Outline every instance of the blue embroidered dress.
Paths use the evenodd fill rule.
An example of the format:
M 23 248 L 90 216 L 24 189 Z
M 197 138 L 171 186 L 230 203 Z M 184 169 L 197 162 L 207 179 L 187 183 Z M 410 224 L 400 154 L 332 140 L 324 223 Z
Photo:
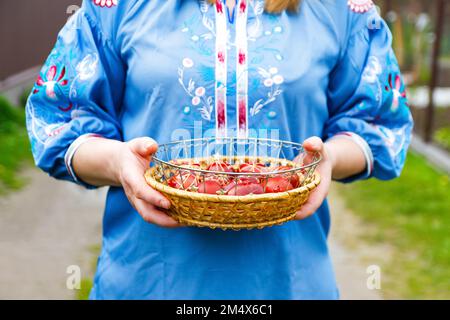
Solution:
M 42 70 L 27 104 L 27 123 L 36 164 L 56 178 L 72 181 L 90 187 L 78 180 L 71 168 L 71 157 L 83 140 L 93 135 L 124 141 L 148 135 L 160 143 L 209 135 L 250 135 L 299 142 L 314 135 L 328 139 L 340 136 L 354 139 L 363 149 L 367 159 L 367 171 L 346 181 L 372 177 L 388 179 L 398 176 L 402 168 L 409 143 L 412 123 L 397 62 L 391 48 L 391 34 L 369 0 L 302 0 L 298 13 L 266 14 L 263 0 L 238 0 L 235 13 L 227 15 L 225 5 L 219 0 L 214 6 L 203 0 L 86 0 L 60 33 L 56 44 Z M 103 226 L 103 245 L 91 299 L 229 299 L 338 299 L 338 291 L 326 243 L 330 220 L 327 202 L 310 218 L 263 230 L 229 232 L 192 228 L 169 230 L 145 223 L 131 206 L 121 188 L 111 188 L 108 193 Z

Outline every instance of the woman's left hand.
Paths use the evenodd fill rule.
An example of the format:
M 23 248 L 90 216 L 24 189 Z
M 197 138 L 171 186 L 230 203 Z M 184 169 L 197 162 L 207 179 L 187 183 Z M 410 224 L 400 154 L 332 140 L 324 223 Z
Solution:
M 316 170 L 320 174 L 321 180 L 319 185 L 310 195 L 308 199 L 296 216 L 295 220 L 303 220 L 314 214 L 319 208 L 327 197 L 332 179 L 333 163 L 333 158 L 325 143 L 318 137 L 312 137 L 304 141 L 303 146 L 308 153 L 321 153 L 322 159 Z

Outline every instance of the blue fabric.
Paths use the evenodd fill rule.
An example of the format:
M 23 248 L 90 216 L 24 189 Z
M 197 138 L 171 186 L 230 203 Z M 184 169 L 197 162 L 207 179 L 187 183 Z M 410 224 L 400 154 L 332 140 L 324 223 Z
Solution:
M 102 7 L 88 0 L 60 33 L 55 47 L 44 66 L 27 104 L 27 122 L 36 164 L 56 178 L 73 181 L 64 163 L 65 153 L 73 141 L 83 134 L 92 133 L 123 141 L 147 135 L 162 143 L 173 140 L 193 138 L 196 130 L 205 135 L 214 135 L 215 119 L 211 114 L 214 96 L 214 58 L 215 54 L 214 9 L 203 1 L 189 0 L 118 0 L 117 5 Z M 329 1 L 303 0 L 298 14 L 270 15 L 262 12 L 263 2 L 249 1 L 248 33 L 249 51 L 249 104 L 251 108 L 249 126 L 253 135 L 299 142 L 313 135 L 329 138 L 342 131 L 355 132 L 366 140 L 374 154 L 375 166 L 372 175 L 383 180 L 400 175 L 410 139 L 412 120 L 403 92 L 404 87 L 392 49 L 390 32 L 374 9 L 364 14 L 351 12 L 346 0 Z M 326 243 L 330 220 L 326 202 L 311 218 L 263 230 L 229 232 L 190 228 L 168 230 L 145 223 L 129 203 L 121 188 L 111 188 L 108 195 L 103 224 L 103 245 L 91 299 L 223 299 L 230 298 L 253 299 L 337 299 L 338 291 Z M 236 119 L 235 87 L 232 81 L 228 86 L 228 118 Z M 206 91 L 200 102 L 194 99 L 198 88 Z M 229 63 L 229 78 L 233 80 L 234 64 Z M 230 62 L 234 59 L 233 46 L 230 42 Z M 235 129 L 234 121 L 230 121 L 229 129 Z

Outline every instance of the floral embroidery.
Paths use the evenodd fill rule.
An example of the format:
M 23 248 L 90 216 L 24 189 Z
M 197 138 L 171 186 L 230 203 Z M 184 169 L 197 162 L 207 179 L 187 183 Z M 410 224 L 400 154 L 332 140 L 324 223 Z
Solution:
M 43 117 L 38 116 L 34 107 L 33 101 L 30 99 L 27 104 L 27 110 L 28 108 L 27 116 L 30 120 L 30 124 L 29 129 L 31 136 L 38 142 L 43 145 L 45 145 L 50 141 L 49 138 L 53 138 L 60 134 L 67 125 L 68 124 L 60 119 L 46 122 Z
M 263 29 L 262 16 L 264 12 L 265 5 L 263 0 L 249 0 L 245 5 L 241 5 L 241 11 L 244 6 L 247 11 L 251 9 L 253 13 L 254 17 L 253 21 L 248 23 L 247 32 L 248 41 L 255 41 L 263 35 Z M 202 24 L 209 32 L 201 35 L 200 38 L 207 40 L 213 39 L 216 35 L 216 28 L 215 23 L 208 15 L 209 10 L 210 6 L 206 0 L 200 0 L 200 10 L 202 14 Z M 235 42 L 231 40 L 231 36 L 229 32 L 227 34 L 227 44 L 229 48 L 236 46 Z M 190 28 L 185 27 L 181 30 L 184 32 L 188 32 Z M 223 6 L 220 1 L 217 1 L 222 8 L 220 11 L 223 13 Z M 198 38 L 198 36 L 194 35 L 192 36 Z
M 363 72 L 362 79 L 367 82 L 370 83 L 374 83 L 378 81 L 378 76 L 382 74 L 382 67 L 377 57 L 373 56 L 370 56 L 366 67 Z
M 80 80 L 85 81 L 91 79 L 95 74 L 97 70 L 99 59 L 97 54 L 92 55 L 88 54 L 76 67 L 77 75 Z
M 382 86 L 380 82 L 379 76 L 382 74 L 383 70 L 381 64 L 376 56 L 370 56 L 367 63 L 362 75 L 362 80 L 368 83 L 368 84 L 372 84 L 376 85 L 375 99 L 378 103 L 378 107 L 381 107 L 382 103 Z M 364 107 L 364 103 L 358 106 L 360 109 Z
M 364 13 L 370 10 L 374 5 L 373 1 L 371 0 L 349 0 L 348 2 L 348 6 L 349 6 L 351 10 L 357 13 Z
M 201 106 L 197 109 L 199 109 L 201 116 L 204 120 L 211 121 L 211 117 L 213 109 L 213 97 L 206 95 L 206 90 L 204 87 L 200 86 L 197 87 L 195 81 L 191 78 L 185 83 L 184 75 L 186 69 L 191 69 L 194 65 L 193 59 L 188 58 L 184 58 L 182 65 L 178 70 L 179 82 L 186 93 L 191 97 L 191 101 L 193 106 Z M 191 110 L 190 107 L 185 107 L 183 111 L 185 114 L 189 114 Z
M 255 18 L 253 22 L 249 24 L 248 28 L 247 26 L 248 41 L 256 41 L 256 39 L 262 36 L 263 32 L 263 25 L 261 17 L 264 12 L 264 10 L 265 6 L 264 1 L 249 1 L 250 7 L 253 12 Z
M 400 100 L 402 99 L 406 99 L 406 95 L 405 88 L 403 87 L 400 75 L 396 74 L 395 77 L 395 83 L 393 83 L 393 74 L 389 74 L 388 82 L 388 86 L 384 87 L 386 91 L 391 91 L 392 89 L 393 96 L 393 100 L 392 104 L 391 109 L 394 112 L 398 110 L 400 104 Z
M 62 131 L 67 125 L 66 123 L 62 124 L 51 124 L 46 126 L 44 130 L 48 136 L 49 137 L 54 137 L 60 134 Z
M 102 7 L 106 7 L 110 8 L 117 5 L 119 0 L 93 0 L 93 3 L 98 6 Z
M 190 39 L 192 46 L 201 57 L 215 56 L 215 62 L 214 66 L 199 64 L 195 67 L 201 77 L 198 81 L 192 77 L 187 77 L 187 70 L 194 66 L 194 61 L 190 58 L 183 58 L 178 71 L 179 82 L 190 99 L 190 104 L 182 106 L 184 114 L 190 114 L 193 108 L 197 109 L 202 119 L 211 122 L 215 121 L 217 136 L 226 135 L 227 119 L 227 97 L 236 96 L 236 125 L 239 130 L 238 134 L 243 136 L 248 130 L 249 117 L 259 115 L 264 108 L 275 101 L 283 93 L 281 86 L 284 82 L 284 78 L 275 66 L 268 68 L 258 68 L 271 55 L 276 62 L 284 59 L 282 53 L 273 45 L 283 33 L 283 27 L 279 25 L 279 18 L 274 16 L 268 16 L 266 27 L 263 23 L 264 0 L 238 0 L 236 6 L 236 30 L 240 30 L 235 39 L 231 39 L 231 34 L 225 14 L 226 10 L 222 1 L 218 0 L 215 5 L 209 5 L 206 0 L 199 0 L 201 24 L 198 30 L 198 16 L 193 16 L 184 22 L 180 29 Z M 235 82 L 230 80 L 226 71 L 228 50 L 236 49 L 236 70 Z M 255 98 L 249 106 L 248 90 L 255 92 L 260 92 L 261 99 Z M 208 83 L 216 82 L 214 91 L 208 94 L 206 87 L 201 81 Z M 273 110 L 268 110 L 266 115 L 269 120 L 276 118 L 277 112 Z M 247 44 L 251 42 L 262 42 L 249 48 Z M 247 14 L 252 14 L 252 18 L 247 20 Z M 249 74 L 252 74 L 251 81 L 248 81 Z M 215 44 L 210 41 L 215 40 Z
M 80 81 L 84 82 L 94 77 L 98 71 L 99 58 L 97 54 L 87 54 L 74 68 L 69 64 L 65 64 L 61 60 L 58 46 L 52 52 L 50 56 L 52 61 L 48 67 L 44 67 L 35 84 L 32 94 L 37 96 L 41 94 L 47 99 L 51 100 L 51 105 L 58 109 L 55 111 L 49 112 L 34 107 L 33 99 L 29 99 L 27 106 L 28 110 L 27 115 L 30 121 L 30 134 L 38 144 L 45 145 L 53 138 L 59 135 L 67 127 L 70 120 L 76 118 L 80 111 L 75 108 L 76 104 L 73 103 L 79 95 L 82 95 L 86 85 L 80 83 Z M 75 75 L 70 76 L 73 72 Z M 37 147 L 36 143 L 33 147 Z
M 282 94 L 281 86 L 284 82 L 284 77 L 278 74 L 278 68 L 273 67 L 268 70 L 261 68 L 258 68 L 258 72 L 264 80 L 263 85 L 270 90 L 267 94 L 267 99 L 258 99 L 250 110 L 250 114 L 253 116 L 257 115 L 264 107 L 271 103 L 275 101 L 278 96 Z
M 71 98 L 75 98 L 78 96 L 77 87 L 79 91 L 82 86 L 77 85 L 78 80 L 82 81 L 86 81 L 94 77 L 97 71 L 98 67 L 99 59 L 98 55 L 96 53 L 92 54 L 89 54 L 84 57 L 82 61 L 77 64 L 75 69 L 76 75 L 72 82 L 70 89 L 69 96 Z
M 68 80 L 65 79 L 66 73 L 66 67 L 62 67 L 61 71 L 58 74 L 58 67 L 55 65 L 51 65 L 48 69 L 45 76 L 39 75 L 34 88 L 33 95 L 39 93 L 41 88 L 45 89 L 45 93 L 48 98 L 54 101 L 58 101 L 58 93 L 63 93 L 64 89 L 68 84 Z M 59 106 L 58 108 L 62 111 L 67 112 L 73 108 L 73 104 L 69 102 L 69 104 L 63 107 Z
M 374 124 L 373 127 L 379 132 L 380 136 L 383 140 L 387 147 L 389 153 L 392 158 L 397 158 L 398 155 L 404 152 L 405 148 L 404 148 L 407 141 L 407 137 L 405 134 L 405 128 L 391 129 L 385 126 Z

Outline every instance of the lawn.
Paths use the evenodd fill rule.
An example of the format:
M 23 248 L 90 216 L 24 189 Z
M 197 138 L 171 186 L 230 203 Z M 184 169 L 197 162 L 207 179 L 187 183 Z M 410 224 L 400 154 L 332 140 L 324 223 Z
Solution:
M 367 241 L 389 243 L 393 248 L 394 252 L 393 259 L 383 269 L 387 276 L 383 281 L 383 290 L 386 298 L 437 299 L 450 299 L 450 183 L 448 175 L 436 171 L 420 156 L 410 153 L 402 176 L 397 180 L 386 182 L 374 180 L 339 186 L 339 192 L 344 198 L 348 207 L 361 217 L 365 223 L 375 226 L 375 231 L 367 236 Z
M 450 126 L 446 126 L 437 130 L 434 135 L 434 140 L 444 148 L 450 151 Z
M 0 194 L 4 193 L 8 190 L 20 188 L 24 183 L 24 181 L 17 174 L 22 166 L 27 162 L 31 162 L 30 146 L 25 126 L 25 116 L 23 108 L 14 108 L 5 98 L 0 96 Z

